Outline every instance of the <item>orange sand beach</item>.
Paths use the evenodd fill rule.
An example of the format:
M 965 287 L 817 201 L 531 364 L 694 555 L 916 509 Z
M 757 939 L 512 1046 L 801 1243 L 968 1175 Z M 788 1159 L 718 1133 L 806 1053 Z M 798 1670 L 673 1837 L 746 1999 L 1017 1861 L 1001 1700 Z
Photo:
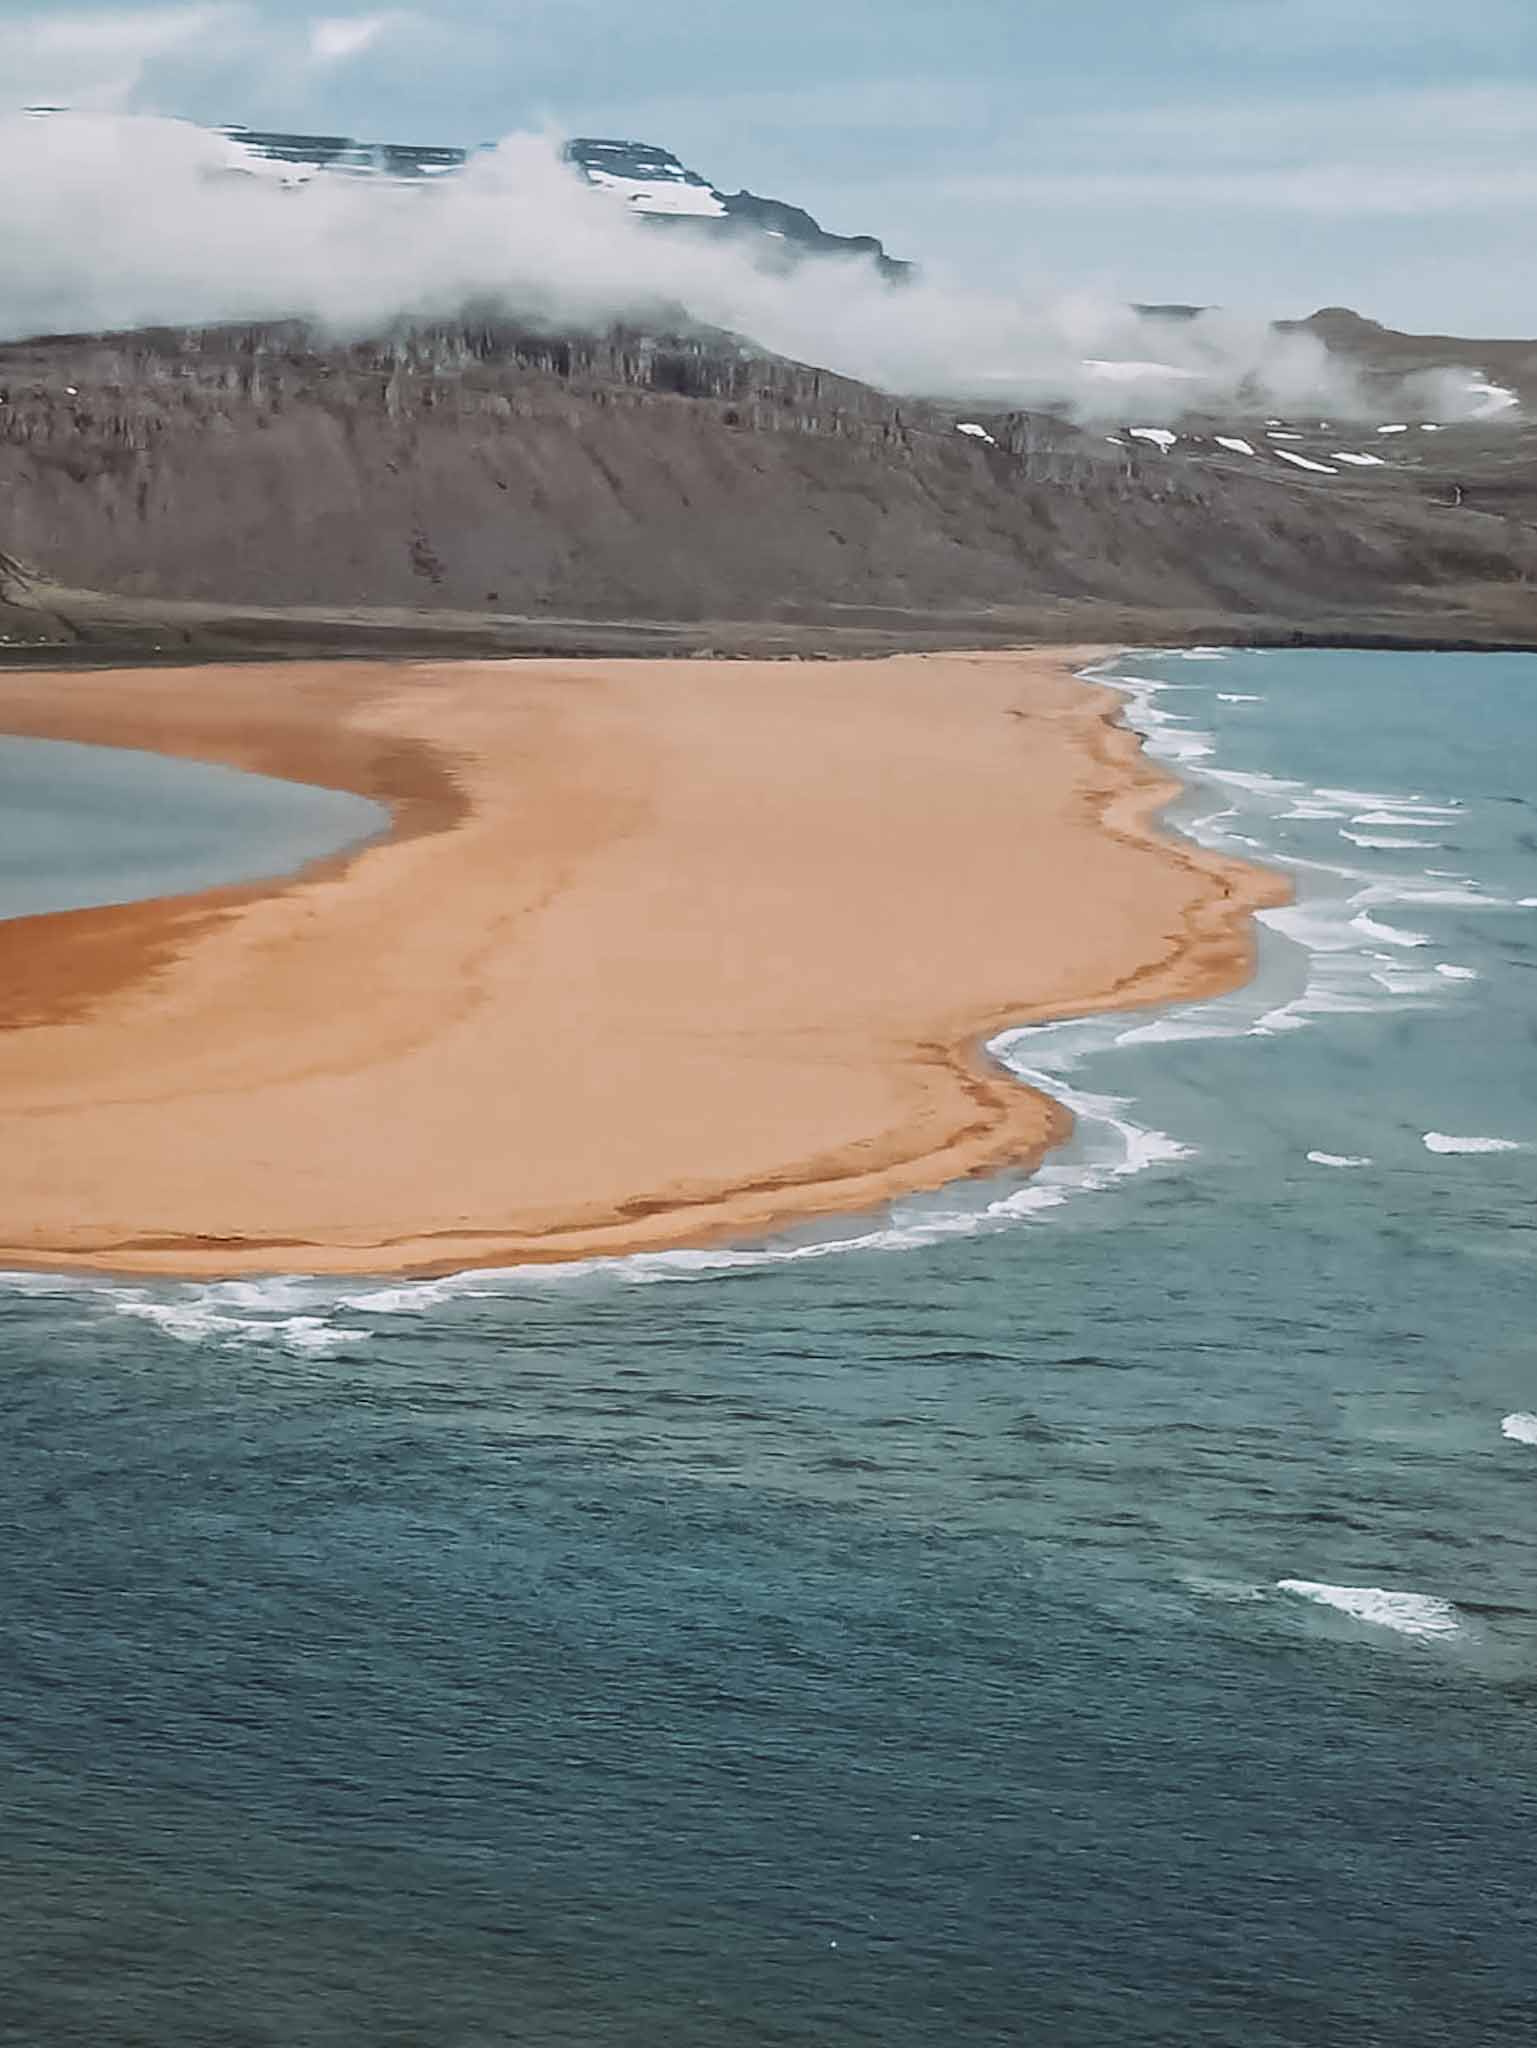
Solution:
M 614 1254 L 751 1235 L 818 1213 L 859 1210 L 982 1171 L 1031 1164 L 1066 1134 L 1067 1115 L 990 1062 L 982 1041 L 1008 1024 L 1216 993 L 1250 974 L 1253 909 L 1286 897 L 1280 878 L 1177 842 L 1155 823 L 1173 787 L 1114 720 L 1117 699 L 1072 677 L 1098 649 L 844 662 L 586 661 L 323 663 L 0 676 L 0 732 L 148 748 L 358 791 L 392 807 L 394 832 L 350 855 L 274 884 L 0 923 L 0 1265 L 201 1277 L 263 1272 L 423 1272 Z

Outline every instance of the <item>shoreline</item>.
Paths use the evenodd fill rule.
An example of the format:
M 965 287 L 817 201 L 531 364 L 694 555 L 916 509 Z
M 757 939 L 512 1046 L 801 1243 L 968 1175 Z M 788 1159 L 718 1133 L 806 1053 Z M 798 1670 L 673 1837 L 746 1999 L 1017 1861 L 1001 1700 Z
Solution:
M 390 805 L 392 832 L 277 882 L 0 925 L 9 964 L 0 1001 L 0 1143 L 21 1168 L 0 1175 L 0 1265 L 205 1280 L 257 1273 L 424 1274 L 703 1245 L 852 1211 L 1005 1167 L 1031 1172 L 1072 1128 L 1065 1108 L 1013 1079 L 983 1048 L 999 1030 L 1055 1017 L 1189 999 L 1237 987 L 1254 970 L 1253 910 L 1288 897 L 1283 878 L 1176 839 L 1157 820 L 1185 785 L 1149 762 L 1113 691 L 1076 673 L 1108 648 L 802 665 L 689 662 L 348 663 L 0 676 L 0 731 L 150 748 L 352 790 Z
M 134 670 L 337 663 L 489 660 L 646 662 L 685 659 L 786 663 L 872 660 L 910 654 L 965 655 L 980 651 L 1049 653 L 1060 644 L 1085 640 L 1134 647 L 1504 654 L 1537 652 L 1537 632 L 1491 629 L 1477 617 L 1455 616 L 1443 626 L 1385 612 L 1374 625 L 1328 617 L 1297 624 L 1284 616 L 1172 614 L 1104 603 L 964 615 L 951 624 L 918 615 L 876 616 L 862 626 L 834 620 L 609 620 L 488 614 L 246 607 L 63 592 L 90 601 L 64 637 L 0 633 L 0 677 L 42 671 L 62 675 Z M 31 614 L 6 604 L 0 592 L 0 625 L 24 626 Z

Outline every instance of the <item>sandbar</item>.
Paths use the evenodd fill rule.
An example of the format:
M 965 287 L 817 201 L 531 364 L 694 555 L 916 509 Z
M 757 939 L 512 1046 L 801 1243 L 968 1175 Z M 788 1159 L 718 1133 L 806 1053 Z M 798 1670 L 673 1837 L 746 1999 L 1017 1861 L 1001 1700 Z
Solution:
M 1009 1024 L 1214 994 L 1252 972 L 1252 910 L 1288 893 L 1276 875 L 1199 849 L 1157 825 L 1174 787 L 1115 718 L 1119 699 L 1073 675 L 1099 649 L 1064 649 L 847 661 L 579 660 L 288 663 L 0 676 L 0 731 L 146 748 L 353 790 L 389 805 L 395 829 L 350 854 L 269 884 L 0 923 L 0 1265 L 176 1276 L 423 1272 L 626 1253 L 757 1235 L 813 1215 L 863 1210 L 967 1176 L 1032 1165 L 1069 1130 L 1067 1114 L 989 1060 L 984 1041 Z

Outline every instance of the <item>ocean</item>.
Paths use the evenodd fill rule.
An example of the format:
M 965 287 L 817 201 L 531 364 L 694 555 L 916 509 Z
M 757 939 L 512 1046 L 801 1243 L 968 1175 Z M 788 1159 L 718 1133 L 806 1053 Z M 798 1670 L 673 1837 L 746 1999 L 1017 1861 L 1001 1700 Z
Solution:
M 19 1274 L 1 1280 L 0 2041 L 33 2044 L 784 2048 L 784 2044 L 1471 2048 L 1530 2040 L 1537 2022 L 1537 742 L 1537 657 L 1203 651 L 1117 660 L 1129 718 L 1187 780 L 1171 825 L 1291 872 L 1299 901 L 1266 917 L 1255 982 L 1215 1002 L 1005 1034 L 994 1051 L 1079 1111 L 1075 1139 L 1045 1167 L 738 1248 L 426 1281 L 91 1285 Z

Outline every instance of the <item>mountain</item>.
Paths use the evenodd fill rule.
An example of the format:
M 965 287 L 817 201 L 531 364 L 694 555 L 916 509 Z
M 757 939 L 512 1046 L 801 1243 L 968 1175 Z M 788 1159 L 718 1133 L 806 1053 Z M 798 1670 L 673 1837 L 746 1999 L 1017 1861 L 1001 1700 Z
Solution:
M 713 236 L 745 237 L 769 245 L 762 253 L 790 261 L 806 256 L 869 257 L 893 282 L 907 276 L 912 266 L 889 256 L 874 236 L 844 236 L 825 231 L 809 212 L 779 200 L 719 190 L 665 148 L 637 141 L 583 137 L 567 142 L 562 153 L 575 172 L 594 187 L 611 193 L 631 211 L 650 222 Z M 480 151 L 429 146 L 366 143 L 339 136 L 314 136 L 228 127 L 218 131 L 230 148 L 230 171 L 296 185 L 320 175 L 387 178 L 400 182 L 433 181 L 461 170 Z
M 804 651 L 1074 638 L 1132 641 L 1222 638 L 1537 643 L 1537 531 L 1528 506 L 1467 504 L 1447 487 L 1439 441 L 1456 439 L 1470 475 L 1473 441 L 1507 444 L 1495 428 L 1450 430 L 1391 463 L 1351 470 L 1258 438 L 1185 431 L 1153 441 L 1020 412 L 974 413 L 903 400 L 709 332 L 548 336 L 497 323 L 452 323 L 344 347 L 291 327 L 242 327 L 43 340 L 0 348 L 0 651 L 31 661 L 47 648 L 110 653 L 392 646 L 490 650 L 702 647 Z
M 657 222 L 683 221 L 717 234 L 759 236 L 781 243 L 789 255 L 854 256 L 871 259 L 894 282 L 910 276 L 912 265 L 888 256 L 881 242 L 873 236 L 842 236 L 825 231 L 809 212 L 783 201 L 761 197 L 745 190 L 730 194 L 709 185 L 699 174 L 686 168 L 674 154 L 649 144 L 580 137 L 566 144 L 565 155 L 592 184 L 619 194 L 634 211 Z
M 1537 341 L 1414 334 L 1392 329 L 1344 307 L 1323 308 L 1302 321 L 1276 323 L 1280 331 L 1309 331 L 1318 337 L 1334 354 L 1385 380 L 1434 372 L 1451 363 L 1475 366 L 1493 390 L 1507 389 L 1511 401 L 1537 407 Z
M 1406 336 L 1338 308 L 1300 322 L 1387 405 L 1371 423 L 1276 417 L 1255 398 L 1152 426 L 1138 410 L 1147 373 L 1182 379 L 1156 363 L 1093 363 L 1101 420 L 900 398 L 702 327 L 548 332 L 493 318 L 404 325 L 350 344 L 291 323 L 52 337 L 0 345 L 0 660 L 93 647 L 107 653 L 385 646 L 490 650 L 712 647 L 794 652 L 1070 638 L 1141 642 L 1228 638 L 1537 644 L 1537 438 L 1522 400 L 1537 401 L 1537 344 Z M 906 275 L 873 238 L 839 237 L 787 202 L 722 191 L 659 146 L 588 136 L 566 146 L 571 171 L 660 232 L 748 238 L 771 265 L 854 255 Z M 231 128 L 217 174 L 299 185 L 329 175 L 419 184 L 457 177 L 472 152 Z M 1200 308 L 1147 307 L 1148 325 L 1181 332 Z

